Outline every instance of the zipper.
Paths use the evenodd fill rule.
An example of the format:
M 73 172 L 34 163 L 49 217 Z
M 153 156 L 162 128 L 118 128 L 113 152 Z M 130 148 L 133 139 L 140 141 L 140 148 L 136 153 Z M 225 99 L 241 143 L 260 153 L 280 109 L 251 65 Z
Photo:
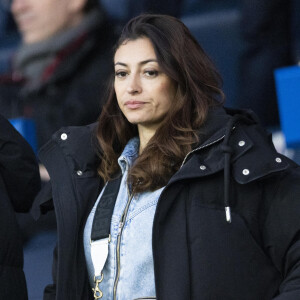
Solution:
M 224 135 L 217 139 L 209 143 L 199 147 L 189 152 L 185 157 L 180 168 L 181 169 L 185 163 L 188 156 L 193 153 L 197 151 L 212 145 L 224 139 L 225 135 L 224 133 Z M 232 128 L 232 131 L 235 130 L 236 127 L 234 125 Z
M 180 167 L 180 169 L 182 168 L 186 161 L 189 155 L 197 151 L 212 145 L 224 139 L 225 135 L 224 135 L 219 138 L 208 144 L 206 144 L 195 149 L 189 152 L 185 157 Z
M 188 153 L 187 154 L 184 159 L 180 167 L 180 169 L 182 168 L 186 161 L 189 155 L 197 151 L 208 147 L 224 139 L 225 135 L 224 135 L 210 143 L 204 145 L 197 148 L 193 150 Z M 177 180 L 171 183 L 168 183 L 165 187 L 160 196 L 157 203 L 157 207 L 158 207 L 159 204 L 162 197 L 166 192 L 167 189 L 173 184 L 177 181 Z M 157 215 L 157 208 L 156 210 L 154 217 L 153 223 L 154 225 Z M 156 273 L 155 270 L 155 257 L 153 254 L 154 270 L 154 274 Z M 152 249 L 152 250 L 154 254 L 154 249 Z M 151 233 L 154 234 L 154 233 L 155 232 Z M 156 278 L 155 275 L 154 278 Z
M 119 225 L 117 241 L 116 255 L 117 257 L 117 270 L 113 291 L 113 299 L 116 300 L 116 294 L 120 273 L 120 248 L 121 238 L 126 219 L 128 212 L 130 204 L 133 198 L 133 193 L 129 193 L 129 189 L 127 184 L 127 191 L 129 200 L 128 201 L 125 208 L 120 220 Z M 181 169 L 185 163 L 189 155 L 197 151 L 210 146 L 224 139 L 225 135 L 223 135 L 223 136 L 219 138 L 208 144 L 206 144 L 195 149 L 189 152 L 185 157 L 180 168 Z M 166 189 L 169 186 L 167 185 L 162 193 L 163 194 Z M 160 199 L 162 195 L 160 195 L 158 201 L 158 203 Z M 155 220 L 155 215 L 154 218 Z M 157 298 L 152 298 L 155 299 Z
M 116 295 L 117 287 L 119 279 L 120 273 L 120 246 L 121 238 L 123 230 L 128 212 L 130 204 L 133 198 L 133 193 L 130 194 L 129 189 L 127 184 L 128 199 L 129 198 L 121 218 L 119 225 L 117 241 L 116 255 L 117 257 L 117 271 L 115 280 L 114 284 L 113 293 L 113 299 L 116 300 Z

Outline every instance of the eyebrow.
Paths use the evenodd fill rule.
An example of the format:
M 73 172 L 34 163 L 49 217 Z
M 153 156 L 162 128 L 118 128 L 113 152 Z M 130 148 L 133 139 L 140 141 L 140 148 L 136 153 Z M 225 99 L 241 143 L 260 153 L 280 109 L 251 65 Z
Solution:
M 159 62 L 155 59 L 149 59 L 147 60 L 146 60 L 139 62 L 139 65 L 143 65 L 148 63 L 151 62 Z M 128 65 L 124 63 L 120 62 L 117 62 L 113 65 L 117 66 L 115 65 L 119 65 L 127 67 Z

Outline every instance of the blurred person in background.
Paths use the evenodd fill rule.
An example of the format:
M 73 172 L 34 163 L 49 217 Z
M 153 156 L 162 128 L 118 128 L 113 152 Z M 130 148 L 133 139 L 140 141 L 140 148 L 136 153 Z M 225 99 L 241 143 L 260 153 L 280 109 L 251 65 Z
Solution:
M 103 12 L 97 0 L 11 0 L 11 10 L 22 37 L 22 42 L 12 59 L 12 72 L 0 77 L 0 110 L 8 118 L 23 117 L 32 118 L 36 122 L 38 147 L 50 138 L 51 134 L 62 126 L 69 125 L 82 125 L 95 121 L 101 110 L 101 102 L 104 80 L 107 76 L 109 62 L 107 58 L 114 38 L 114 31 L 113 26 L 109 25 Z
M 28 212 L 40 187 L 40 180 L 37 162 L 34 154 L 30 146 L 5 118 L 0 115 L 0 246 L 0 299 L 19 300 L 27 300 L 27 293 L 26 282 L 23 269 L 22 236 L 16 218 L 15 212 Z

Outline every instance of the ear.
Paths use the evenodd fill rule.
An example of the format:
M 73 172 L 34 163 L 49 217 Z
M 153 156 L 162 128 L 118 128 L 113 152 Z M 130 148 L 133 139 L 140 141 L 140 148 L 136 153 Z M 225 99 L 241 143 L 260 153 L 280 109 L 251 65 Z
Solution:
M 83 12 L 83 9 L 86 4 L 87 0 L 68 0 L 68 8 L 71 13 L 79 13 Z

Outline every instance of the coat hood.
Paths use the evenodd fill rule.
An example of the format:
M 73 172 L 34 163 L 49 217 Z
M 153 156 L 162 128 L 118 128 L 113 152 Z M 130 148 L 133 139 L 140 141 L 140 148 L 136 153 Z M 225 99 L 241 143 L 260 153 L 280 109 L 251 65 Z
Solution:
M 169 183 L 170 184 L 178 180 L 196 178 L 211 175 L 217 172 L 224 171 L 224 203 L 226 214 L 226 221 L 231 222 L 229 199 L 229 188 L 232 178 L 240 184 L 245 184 L 260 179 L 273 173 L 284 170 L 288 167 L 291 162 L 276 151 L 271 138 L 271 134 L 267 133 L 264 128 L 261 127 L 257 118 L 251 110 L 235 110 L 223 108 L 212 108 L 200 133 L 200 144 L 193 150 L 187 154 L 180 169 L 171 179 Z

